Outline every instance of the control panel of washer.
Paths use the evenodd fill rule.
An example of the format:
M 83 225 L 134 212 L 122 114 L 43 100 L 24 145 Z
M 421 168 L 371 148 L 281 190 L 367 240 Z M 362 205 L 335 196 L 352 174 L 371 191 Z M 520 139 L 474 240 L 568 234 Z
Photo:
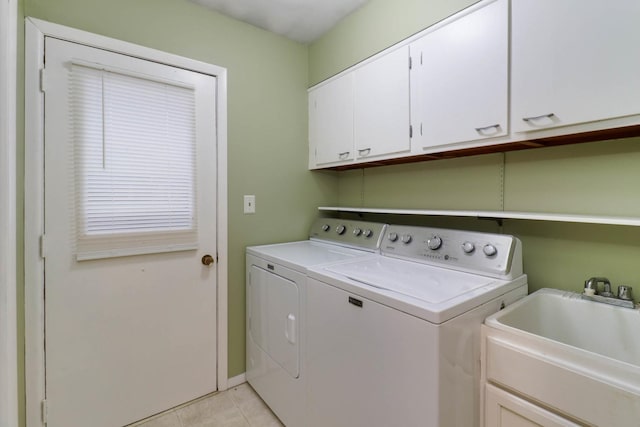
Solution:
M 311 227 L 310 234 L 310 239 L 321 240 L 353 247 L 375 251 L 379 249 L 387 224 L 372 222 L 331 218 L 318 218 Z
M 504 275 L 510 272 L 511 267 L 516 248 L 519 242 L 515 236 L 435 228 L 389 225 L 381 246 L 381 252 L 386 255 L 408 259 L 414 261 L 467 271 L 480 272 L 499 275 Z

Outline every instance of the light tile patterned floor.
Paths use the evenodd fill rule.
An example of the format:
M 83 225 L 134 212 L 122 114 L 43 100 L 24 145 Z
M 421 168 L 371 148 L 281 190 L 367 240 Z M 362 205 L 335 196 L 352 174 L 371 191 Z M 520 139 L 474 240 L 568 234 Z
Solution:
M 187 405 L 171 410 L 159 415 L 132 425 L 129 427 L 282 427 L 283 425 L 248 384 L 246 383 L 220 393 L 216 393 L 197 400 Z

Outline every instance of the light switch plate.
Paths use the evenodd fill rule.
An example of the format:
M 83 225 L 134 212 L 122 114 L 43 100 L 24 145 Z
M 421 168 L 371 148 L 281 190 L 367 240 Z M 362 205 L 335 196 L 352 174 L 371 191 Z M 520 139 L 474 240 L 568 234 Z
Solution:
M 255 213 L 255 195 L 244 195 L 244 213 L 247 214 L 251 214 Z

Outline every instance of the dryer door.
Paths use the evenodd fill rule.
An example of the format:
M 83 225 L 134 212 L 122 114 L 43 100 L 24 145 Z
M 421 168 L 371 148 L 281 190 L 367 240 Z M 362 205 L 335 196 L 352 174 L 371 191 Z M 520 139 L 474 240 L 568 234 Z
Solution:
M 250 320 L 249 331 L 254 342 L 290 375 L 294 378 L 299 377 L 299 292 L 298 285 L 293 281 L 252 264 L 251 269 L 250 295 L 249 300 Z

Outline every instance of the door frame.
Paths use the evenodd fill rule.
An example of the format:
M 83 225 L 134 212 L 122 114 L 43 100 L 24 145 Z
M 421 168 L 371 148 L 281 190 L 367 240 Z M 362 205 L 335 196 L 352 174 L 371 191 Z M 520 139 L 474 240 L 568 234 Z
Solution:
M 17 0 L 5 0 L 0 3 L 0 230 L 4 230 L 0 239 L 0 424 L 9 426 L 18 425 L 18 411 L 17 304 L 16 225 L 16 187 L 17 183 L 16 170 L 16 125 L 17 95 L 16 91 L 17 69 Z
M 41 90 L 41 84 L 46 85 L 46 75 L 40 80 L 43 67 L 45 37 L 52 37 L 138 58 L 214 76 L 216 77 L 217 95 L 216 105 L 217 115 L 217 248 L 218 254 L 217 275 L 217 386 L 220 391 L 228 389 L 227 319 L 228 259 L 227 170 L 227 72 L 225 68 L 138 45 L 28 17 L 25 21 L 25 124 L 25 166 L 25 343 L 26 423 L 28 427 L 44 426 L 43 417 L 45 393 L 44 302 L 44 261 L 41 255 L 41 238 L 44 228 L 44 94 Z

